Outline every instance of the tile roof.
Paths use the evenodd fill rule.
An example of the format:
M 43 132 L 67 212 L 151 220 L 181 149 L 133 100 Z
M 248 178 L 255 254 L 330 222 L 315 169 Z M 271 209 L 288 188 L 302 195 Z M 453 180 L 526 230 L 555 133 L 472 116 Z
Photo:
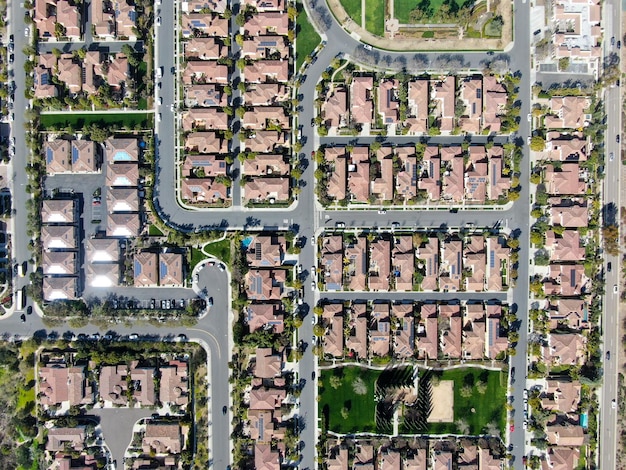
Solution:
M 71 199 L 60 200 L 59 198 L 55 200 L 44 200 L 42 204 L 42 210 L 41 215 L 42 219 L 42 223 L 46 224 L 51 223 L 73 224 L 75 220 L 76 210 L 76 205 L 75 200 Z
M 48 301 L 61 300 L 76 300 L 78 289 L 77 278 L 73 277 L 44 277 L 43 284 L 43 298 Z

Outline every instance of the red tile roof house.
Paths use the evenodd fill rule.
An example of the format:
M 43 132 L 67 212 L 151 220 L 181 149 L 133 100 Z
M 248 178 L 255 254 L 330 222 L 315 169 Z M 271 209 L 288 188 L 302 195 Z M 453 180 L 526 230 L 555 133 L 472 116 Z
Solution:
M 462 319 L 459 305 L 440 305 L 440 316 L 445 320 L 442 324 L 442 328 L 440 332 L 440 347 L 444 356 L 449 358 L 460 359 L 462 355 Z
M 333 447 L 329 447 L 326 459 L 326 470 L 349 470 L 349 462 L 348 449 L 344 447 L 340 447 L 338 442 L 337 445 Z
M 445 134 L 449 134 L 454 129 L 455 111 L 455 76 L 447 76 L 440 80 L 432 80 L 430 88 L 431 90 L 431 100 L 435 105 L 434 115 L 437 119 L 440 131 Z
M 59 139 L 43 142 L 43 153 L 45 158 L 47 173 L 51 175 L 59 173 L 69 173 L 71 170 L 70 147 L 70 141 Z
M 494 360 L 499 354 L 505 351 L 508 347 L 508 336 L 506 330 L 501 326 L 502 309 L 501 305 L 495 304 L 486 304 L 487 326 L 486 334 L 487 352 L 487 357 Z
M 51 53 L 44 54 L 40 54 L 38 64 L 34 71 L 35 98 L 46 98 L 58 96 L 58 91 L 56 85 L 53 84 L 52 79 L 53 73 L 52 71 L 56 69 L 57 63 L 57 59 L 55 55 Z
M 286 391 L 283 389 L 260 387 L 251 389 L 250 394 L 250 399 L 249 408 L 252 410 L 264 410 L 269 411 L 280 410 L 282 403 L 286 396 Z
M 378 470 L 401 470 L 402 464 L 402 457 L 399 451 L 395 450 L 388 449 L 382 450 L 379 455 L 378 464 Z
M 462 261 L 462 240 L 449 240 L 444 242 L 442 247 L 443 255 L 440 266 L 439 286 L 444 292 L 449 291 L 455 292 L 460 290 L 463 266 Z
M 81 92 L 82 86 L 82 70 L 81 66 L 72 54 L 64 54 L 59 57 L 57 64 L 58 69 L 57 78 L 69 90 L 70 94 L 74 95 Z
M 482 304 L 467 304 L 465 310 L 463 317 L 462 350 L 463 359 L 474 360 L 481 360 L 485 358 L 486 354 L 486 326 L 485 311 Z
M 184 446 L 184 438 L 179 424 L 150 424 L 149 422 L 146 426 L 142 442 L 142 449 L 144 453 L 148 453 L 154 452 L 158 455 L 169 454 L 180 454 Z
M 388 201 L 392 201 L 394 198 L 393 188 L 394 190 L 394 172 L 393 149 L 389 147 L 382 147 L 376 151 L 376 158 L 377 162 L 374 167 L 378 169 L 377 175 L 373 180 L 371 184 L 371 190 L 372 194 L 376 195 L 379 200 Z
M 184 133 L 196 130 L 228 130 L 228 115 L 221 110 L 221 108 L 192 108 L 182 114 L 182 125 Z
M 398 99 L 399 83 L 397 79 L 385 79 L 380 82 L 378 89 L 378 111 L 382 116 L 383 124 L 387 125 L 390 124 L 397 124 L 399 119 L 399 97 Z
M 193 177 L 203 178 L 207 177 L 212 178 L 218 176 L 225 176 L 227 173 L 227 169 L 228 165 L 224 155 L 210 154 L 186 154 L 183 166 L 183 175 L 189 178 L 195 178 Z
M 443 187 L 442 194 L 443 199 L 455 203 L 462 202 L 464 197 L 464 167 L 463 152 L 461 147 L 445 147 L 440 150 L 441 154 L 442 166 L 444 169 L 442 187 Z
M 157 253 L 143 251 L 135 254 L 133 263 L 134 271 L 134 287 L 152 287 L 158 285 L 158 276 L 157 272 L 158 266 L 158 257 Z
M 251 159 L 246 159 L 243 163 L 243 174 L 250 176 L 287 176 L 290 171 L 290 167 L 289 163 L 285 161 L 285 157 L 280 154 L 260 154 Z
M 551 333 L 548 337 L 548 345 L 543 347 L 542 354 L 543 358 L 548 364 L 555 365 L 582 365 L 585 361 L 586 353 L 586 338 L 580 334 L 576 333 L 566 334 L 559 334 Z
M 290 198 L 290 185 L 289 178 L 285 177 L 257 177 L 249 181 L 244 184 L 244 194 L 243 198 L 245 204 L 252 203 L 258 203 L 267 202 L 271 203 L 278 202 L 287 202 Z
M 52 278 L 48 277 L 44 277 L 43 284 L 43 296 L 46 301 L 63 300 L 73 300 L 77 298 L 78 287 L 77 278 L 73 277 L 58 277 Z
M 92 141 L 82 140 L 71 140 L 71 157 L 72 173 L 93 173 L 99 171 L 99 164 L 96 144 Z
M 228 47 L 223 46 L 223 42 L 220 38 L 214 37 L 192 37 L 188 42 L 183 42 L 184 56 L 186 60 L 193 59 L 205 60 L 218 59 L 226 56 L 228 52 Z
M 552 134 L 556 134 L 556 137 L 546 143 L 546 150 L 544 153 L 548 160 L 557 161 L 564 161 L 579 162 L 586 161 L 589 148 L 589 142 L 585 139 L 580 139 L 576 137 L 568 136 L 564 136 L 559 133 L 550 133 Z
M 585 110 L 590 106 L 591 102 L 589 98 L 578 96 L 568 96 L 564 97 L 553 97 L 550 101 L 550 106 L 552 113 L 545 118 L 545 124 L 548 129 L 574 129 L 584 127 L 590 117 L 589 115 L 585 114 Z
M 261 60 L 245 66 L 243 72 L 246 82 L 253 83 L 276 82 L 287 82 L 289 79 L 289 60 Z
M 326 291 L 337 291 L 342 290 L 343 282 L 342 283 L 343 265 L 343 240 L 341 235 L 323 237 L 322 241 L 321 260 L 321 267 L 323 271 L 322 276 Z
M 576 330 L 580 330 L 589 327 L 588 314 L 588 303 L 586 299 L 566 299 L 560 298 L 550 302 L 548 313 L 550 317 L 550 329 L 554 330 L 562 326 Z
M 104 402 L 107 406 L 117 405 L 124 406 L 128 406 L 127 385 L 128 370 L 126 365 L 118 365 L 116 366 L 102 366 L 99 378 L 99 388 L 100 400 Z
M 399 291 L 413 291 L 413 277 L 415 270 L 415 255 L 413 246 L 412 235 L 394 237 L 396 241 L 394 244 L 392 252 L 392 267 L 394 290 Z
M 546 241 L 545 245 L 550 255 L 550 261 L 556 262 L 573 261 L 582 261 L 585 257 L 585 248 L 581 244 L 580 236 L 577 230 L 566 230 L 559 236 L 554 231 L 550 230 L 546 232 Z
M 193 132 L 187 135 L 185 141 L 185 151 L 194 154 L 223 154 L 228 152 L 228 148 L 227 141 L 221 137 L 217 132 L 208 132 Z
M 159 367 L 160 378 L 159 385 L 159 401 L 163 404 L 183 406 L 187 405 L 189 401 L 189 385 L 188 366 L 186 362 L 175 360 L 170 360 L 167 365 L 163 365 Z
M 345 241 L 344 254 L 347 261 L 347 285 L 349 290 L 356 291 L 363 291 L 366 289 L 367 269 L 367 239 L 355 237 Z
M 182 80 L 184 85 L 212 83 L 227 84 L 229 79 L 228 66 L 218 64 L 217 61 L 189 61 L 183 71 L 183 75 Z
M 418 171 L 416 154 L 414 147 L 401 146 L 395 149 L 400 166 L 400 170 L 397 172 L 395 180 L 395 194 L 402 196 L 405 202 L 414 199 L 417 195 L 417 183 Z
M 366 304 L 360 303 L 353 303 L 349 312 L 348 330 L 349 332 L 346 338 L 346 348 L 350 351 L 350 355 L 353 359 L 358 360 L 367 358 L 368 338 L 367 330 L 368 326 L 367 309 Z
M 189 0 L 182 4 L 183 11 L 188 12 L 200 12 L 206 9 L 208 9 L 216 13 L 224 13 L 227 6 L 227 2 L 223 0 Z
M 343 319 L 343 304 L 339 303 L 335 303 L 331 304 L 325 304 L 323 307 L 323 312 L 322 316 L 325 329 L 323 340 L 323 346 L 324 354 L 330 356 L 339 358 L 343 357 L 344 330 Z
M 284 331 L 284 313 L 282 304 L 256 303 L 252 303 L 245 308 L 245 319 L 251 333 L 252 332 L 266 328 L 271 328 L 274 333 L 279 334 Z
M 136 213 L 111 213 L 107 215 L 107 220 L 106 233 L 108 237 L 117 237 L 128 238 L 137 237 L 141 231 L 142 225 L 140 215 Z
M 465 107 L 465 111 L 459 120 L 459 125 L 462 131 L 466 133 L 477 134 L 480 132 L 481 128 L 483 109 L 483 90 L 482 77 L 468 77 L 461 81 L 461 99 Z
M 575 199 L 563 199 L 559 205 L 555 205 L 549 208 L 550 223 L 553 225 L 559 225 L 568 228 L 572 228 L 587 227 L 589 222 L 589 216 L 587 204 L 585 200 L 576 201 Z
M 119 285 L 120 281 L 120 265 L 116 263 L 105 263 L 103 264 L 88 264 L 87 267 L 86 280 L 88 286 L 95 287 L 111 287 Z
M 245 277 L 246 291 L 248 299 L 260 301 L 269 300 L 280 300 L 283 292 L 283 287 L 286 280 L 286 271 L 279 269 L 256 269 L 248 271 Z
M 110 188 L 106 193 L 107 208 L 109 212 L 139 212 L 140 208 L 140 202 L 138 190 L 135 188 Z
M 131 380 L 133 384 L 133 399 L 141 406 L 152 406 L 156 404 L 155 383 L 154 384 L 155 370 L 153 367 L 138 367 L 139 361 L 134 361 L 131 363 L 130 372 Z
M 570 379 L 562 380 L 547 379 L 546 386 L 540 395 L 542 408 L 549 411 L 557 411 L 563 413 L 574 413 L 578 411 L 579 405 L 581 398 L 581 384 L 577 381 L 572 382 Z
M 552 165 L 546 165 L 544 176 L 546 186 L 546 190 L 549 194 L 558 195 L 584 195 L 586 188 L 586 183 L 582 179 L 581 169 L 577 163 L 563 163 L 559 171 Z
M 488 160 L 489 161 L 487 195 L 490 200 L 498 200 L 501 196 L 505 196 L 510 188 L 511 180 L 509 176 L 504 176 L 503 173 L 504 165 L 503 152 L 503 148 L 495 146 L 487 150 Z
M 279 106 L 258 106 L 246 111 L 242 120 L 243 127 L 246 129 L 251 129 L 264 130 L 279 127 L 282 131 L 290 128 L 290 118 L 287 116 L 284 108 Z
M 109 163 L 106 167 L 106 185 L 109 187 L 135 187 L 138 185 L 139 173 L 137 162 L 132 162 L 130 163 Z
M 251 106 L 264 106 L 276 104 L 289 99 L 289 88 L 283 84 L 279 83 L 261 83 L 257 84 L 246 84 L 246 90 L 243 94 L 243 98 L 246 105 Z
M 544 288 L 546 295 L 578 296 L 587 292 L 591 280 L 584 274 L 584 266 L 579 264 L 577 265 L 557 265 L 551 264 L 549 277 L 544 282 Z
M 385 357 L 389 355 L 390 351 L 390 338 L 391 332 L 390 311 L 390 307 L 388 303 L 375 303 L 372 307 L 369 324 L 369 339 L 370 357 L 374 356 Z
M 185 202 L 193 204 L 203 203 L 210 204 L 223 203 L 229 199 L 230 195 L 229 189 L 223 184 L 218 182 L 213 178 L 183 178 L 181 184 L 181 197 Z
M 44 250 L 58 249 L 69 250 L 77 248 L 76 239 L 76 229 L 73 225 L 61 226 L 54 226 L 48 225 L 42 227 L 41 234 L 41 238 Z
M 275 378 L 280 376 L 282 372 L 283 362 L 283 353 L 274 353 L 272 348 L 262 348 L 256 347 L 255 359 L 254 376 L 258 378 L 267 379 Z
M 390 286 L 391 250 L 391 240 L 379 239 L 374 241 L 370 242 L 370 252 L 368 278 L 369 289 L 373 291 L 388 291 Z
M 56 23 L 62 24 L 64 31 L 63 36 L 71 40 L 78 40 L 81 36 L 81 14 L 78 6 L 67 0 L 37 0 L 34 4 L 35 9 L 33 18 L 41 39 L 56 39 Z
M 243 27 L 245 36 L 269 35 L 287 35 L 289 30 L 289 16 L 281 12 L 259 12 L 248 19 Z
M 286 242 L 284 236 L 273 234 L 271 235 L 256 235 L 253 239 L 246 251 L 246 259 L 249 266 L 254 267 L 277 267 L 281 266 L 284 259 Z
M 67 251 L 59 252 L 61 251 L 49 252 L 44 251 L 43 256 L 43 261 L 42 263 L 44 275 L 66 275 L 73 276 L 76 272 L 76 260 L 77 256 L 76 252 Z
M 119 241 L 116 239 L 99 239 L 93 238 L 87 240 L 85 248 L 87 255 L 87 260 L 91 263 L 99 262 L 108 263 L 117 263 L 120 258 L 120 250 Z
M 428 105 L 430 92 L 428 80 L 411 80 L 408 85 L 408 116 L 404 124 L 409 127 L 409 134 L 422 134 L 427 132 L 428 128 L 428 118 L 429 112 Z
M 184 282 L 183 271 L 183 267 L 184 259 L 182 253 L 176 253 L 168 252 L 168 253 L 159 253 L 159 286 L 178 287 L 182 287 Z
M 335 201 L 341 201 L 347 198 L 347 175 L 348 163 L 346 149 L 343 147 L 326 147 L 324 150 L 324 155 L 325 161 L 329 164 L 331 176 L 328 181 L 327 194 L 331 197 L 335 199 Z
M 472 202 L 484 203 L 487 198 L 487 187 L 489 183 L 488 172 L 488 162 L 486 150 L 483 146 L 473 146 L 469 148 L 469 160 L 465 170 L 464 184 L 465 188 L 465 199 Z
M 93 403 L 94 399 L 94 393 L 92 388 L 87 380 L 84 366 L 76 366 L 68 367 L 64 364 L 52 364 L 39 368 L 39 379 L 38 390 L 40 403 L 45 406 L 52 406 L 63 405 L 69 407 L 76 405 L 89 404 Z
M 422 161 L 419 166 L 419 175 L 417 183 L 419 189 L 426 191 L 426 192 L 430 201 L 438 201 L 441 197 L 441 188 L 442 184 L 441 179 L 441 160 L 439 156 L 439 149 L 435 146 L 430 146 L 425 149 Z
M 510 283 L 508 277 L 505 280 L 505 275 L 508 276 L 510 272 L 510 254 L 511 250 L 506 245 L 506 240 L 501 237 L 488 237 L 486 240 L 486 249 L 488 260 L 486 267 L 487 291 L 503 291 L 503 285 Z
M 229 21 L 226 19 L 212 13 L 184 13 L 182 16 L 182 33 L 183 37 L 188 38 L 192 37 L 197 32 L 209 36 L 225 37 L 229 35 Z
M 269 444 L 261 444 L 257 443 L 254 447 L 254 453 L 255 461 L 254 468 L 257 470 L 280 470 L 282 460 L 281 453 L 277 450 L 273 450 Z
M 438 334 L 438 320 L 437 305 L 433 304 L 422 304 L 420 307 L 420 320 L 417 326 L 416 347 L 419 359 L 438 359 L 438 347 L 439 343 Z
M 76 210 L 76 205 L 74 199 L 68 199 L 66 200 L 44 200 L 42 204 L 42 209 L 41 214 L 43 224 L 53 223 L 73 224 L 75 220 Z
M 322 105 L 322 111 L 324 118 L 324 124 L 331 129 L 334 128 L 344 127 L 347 125 L 348 113 L 348 93 L 346 88 L 342 86 L 334 86 L 329 92 L 329 93 Z
M 184 98 L 185 106 L 190 107 L 223 107 L 228 105 L 227 95 L 223 92 L 223 86 L 219 84 L 196 84 L 184 88 Z
M 546 427 L 547 441 L 552 445 L 559 445 L 573 447 L 579 447 L 585 444 L 585 436 L 583 428 L 578 425 L 555 425 Z
M 374 447 L 371 445 L 361 444 L 357 444 L 356 449 L 356 454 L 354 458 L 353 469 L 356 470 L 374 470 L 375 466 L 375 462 L 374 462 L 376 453 Z
M 436 237 L 432 237 L 425 240 L 417 250 L 417 266 L 419 270 L 423 270 L 424 274 L 421 284 L 421 289 L 424 291 L 433 291 L 438 289 L 440 251 L 439 246 L 439 239 Z
M 348 188 L 350 195 L 351 202 L 365 203 L 369 202 L 370 190 L 370 166 L 369 151 L 368 147 L 356 147 L 352 149 L 350 161 L 348 167 Z
M 427 470 L 428 450 L 426 449 L 411 449 L 407 454 L 404 461 L 404 470 Z
M 413 357 L 415 350 L 415 320 L 413 308 L 413 304 L 392 304 L 392 314 L 397 327 L 393 339 L 393 348 L 394 356 L 401 359 Z
M 67 448 L 80 452 L 85 448 L 85 428 L 81 426 L 72 428 L 66 427 L 49 429 L 47 435 L 46 450 L 52 452 L 66 451 Z
M 483 76 L 484 100 L 483 129 L 489 129 L 490 132 L 499 132 L 501 128 L 501 120 L 500 116 L 504 115 L 506 111 L 506 105 L 508 96 L 505 88 L 498 80 L 495 76 Z
M 251 137 L 245 139 L 245 150 L 253 152 L 270 153 L 275 152 L 279 152 L 283 149 L 289 147 L 288 136 L 288 132 L 266 131 L 261 131 L 257 130 Z
M 352 79 L 350 87 L 351 115 L 351 121 L 357 124 L 371 124 L 373 120 L 373 111 L 374 107 L 373 96 L 374 80 L 372 76 L 357 76 Z
M 569 470 L 575 468 L 578 464 L 580 456 L 580 449 L 575 447 L 549 447 L 544 459 L 541 460 L 541 470 Z
M 481 292 L 485 290 L 486 270 L 485 238 L 481 235 L 477 235 L 469 237 L 469 242 L 464 245 L 464 255 L 463 259 L 465 284 L 463 287 L 468 291 Z
M 282 0 L 244 0 L 242 3 L 245 5 L 250 5 L 257 9 L 256 10 L 261 12 L 268 11 L 280 11 L 285 12 L 285 2 Z
M 286 36 L 268 35 L 262 35 L 260 36 L 254 36 L 250 38 L 244 39 L 242 50 L 242 57 L 248 58 L 254 60 L 273 58 L 275 59 L 279 58 L 286 59 L 289 57 L 289 45 Z
M 444 451 L 436 451 L 431 448 L 431 468 L 434 470 L 449 470 L 453 468 L 454 458 L 452 452 Z

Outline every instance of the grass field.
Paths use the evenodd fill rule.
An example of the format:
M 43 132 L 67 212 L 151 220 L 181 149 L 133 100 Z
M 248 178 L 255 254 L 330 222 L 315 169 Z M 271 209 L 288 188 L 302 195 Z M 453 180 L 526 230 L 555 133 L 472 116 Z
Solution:
M 203 260 L 207 258 L 206 257 L 202 251 L 192 246 L 191 251 L 191 259 L 190 268 L 189 272 L 191 273 L 197 264 Z
M 94 123 L 101 125 L 103 127 L 120 127 L 125 126 L 131 128 L 135 128 L 138 124 L 143 129 L 152 128 L 152 116 L 144 112 L 91 114 L 69 113 L 60 112 L 55 114 L 42 114 L 40 118 L 42 127 L 45 129 L 51 126 L 56 126 L 65 127 L 70 126 L 76 129 L 80 129 L 87 125 Z
M 366 19 L 365 29 L 370 32 L 381 37 L 384 36 L 384 24 L 385 0 L 366 0 L 366 4 L 365 21 Z
M 444 371 L 436 374 L 441 380 L 451 380 L 455 381 L 454 394 L 454 416 L 455 422 L 461 418 L 469 425 L 469 434 L 476 435 L 483 433 L 487 425 L 494 424 L 503 435 L 506 422 L 506 380 L 503 373 L 496 371 L 490 371 L 478 368 L 464 368 Z M 428 432 L 433 434 L 454 433 L 458 432 L 457 423 L 430 423 Z M 461 396 L 461 390 L 464 384 L 472 385 L 472 395 L 468 398 Z M 480 381 L 487 383 L 485 394 L 480 394 L 474 385 Z
M 394 0 L 394 16 L 398 19 L 400 23 L 407 24 L 411 24 L 410 16 L 410 12 L 418 7 L 422 2 L 419 0 Z M 430 0 L 429 5 L 429 11 L 433 14 L 439 10 L 445 1 L 443 0 Z M 456 4 L 460 7 L 465 3 L 465 0 L 454 0 Z
M 308 18 L 301 2 L 297 2 L 297 6 L 298 14 L 296 22 L 296 70 L 299 70 L 304 61 L 305 57 L 312 53 L 321 40 L 319 35 Z
M 21 388 L 19 390 L 17 409 L 19 410 L 24 409 L 30 403 L 35 403 L 34 368 L 29 368 L 26 374 L 25 381 L 26 384 L 31 384 L 34 385 L 28 388 L 29 389 Z
M 152 236 L 162 236 L 164 235 L 159 228 L 155 225 L 151 225 L 147 228 L 149 228 L 149 235 Z
M 231 255 L 231 239 L 227 238 L 216 242 L 212 242 L 204 246 L 204 250 L 205 252 L 213 255 L 228 265 L 230 265 Z
M 358 367 L 347 367 L 320 371 L 320 378 L 322 385 L 319 391 L 320 396 L 319 407 L 321 417 L 328 420 L 328 430 L 340 433 L 367 432 L 376 432 L 375 415 L 374 384 L 382 371 L 370 370 Z M 354 392 L 352 384 L 357 377 L 361 378 L 367 386 L 367 392 L 363 395 L 358 395 Z M 343 374 L 341 385 L 336 389 L 331 387 L 330 377 L 336 374 Z M 341 411 L 345 406 L 349 411 L 346 419 L 341 415 Z
M 341 3 L 347 14 L 359 25 L 361 25 L 362 7 L 362 0 L 341 0 Z

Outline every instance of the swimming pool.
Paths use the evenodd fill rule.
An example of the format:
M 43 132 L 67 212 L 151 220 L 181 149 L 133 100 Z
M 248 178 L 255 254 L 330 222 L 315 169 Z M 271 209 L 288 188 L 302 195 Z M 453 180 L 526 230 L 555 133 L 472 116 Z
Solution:
M 249 247 L 252 242 L 254 238 L 255 237 L 250 236 L 248 237 L 246 237 L 241 243 L 243 248 L 246 249 Z

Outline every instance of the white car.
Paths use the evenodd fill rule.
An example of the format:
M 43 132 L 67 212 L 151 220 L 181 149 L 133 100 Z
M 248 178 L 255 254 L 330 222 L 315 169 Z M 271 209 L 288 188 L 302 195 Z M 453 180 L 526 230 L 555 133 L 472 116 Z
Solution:
M 302 273 L 302 264 L 298 264 L 300 265 L 297 265 L 297 272 L 298 274 Z
M 161 16 L 159 16 L 158 18 L 157 16 L 157 20 L 156 22 L 157 26 L 160 26 L 162 21 L 161 18 Z
M 613 293 L 617 294 L 618 292 L 618 288 L 617 284 L 615 285 L 614 285 L 613 289 Z
M 614 398 L 611 403 L 612 410 L 613 409 L 617 408 L 616 407 L 616 401 Z
M 314 246 L 315 246 L 315 237 L 311 237 L 311 245 Z
M 316 287 L 316 285 L 315 281 L 311 281 L 311 289 L 314 291 Z
M 313 314 L 311 319 L 312 325 L 315 325 L 316 323 L 316 316 L 314 315 Z
M 156 122 L 160 122 L 161 120 L 161 113 L 158 113 L 157 116 L 156 120 L 158 121 Z
M 26 36 L 27 38 L 30 34 L 30 30 L 29 27 L 26 27 L 24 31 L 25 38 Z
M 528 421 L 524 420 L 523 425 L 523 429 L 526 430 L 527 428 L 528 423 L 526 422 Z

